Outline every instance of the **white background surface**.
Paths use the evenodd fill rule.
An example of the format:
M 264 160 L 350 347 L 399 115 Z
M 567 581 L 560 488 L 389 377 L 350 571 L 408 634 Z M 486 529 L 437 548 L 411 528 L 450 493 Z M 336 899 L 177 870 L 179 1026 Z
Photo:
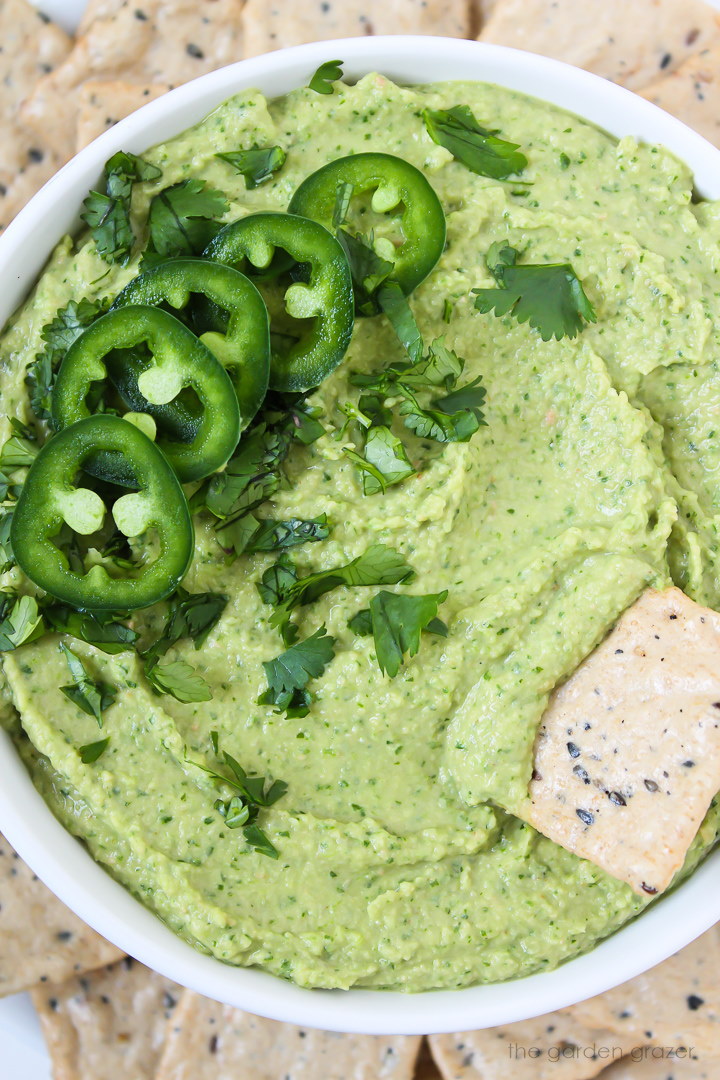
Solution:
M 37 1018 L 28 995 L 19 995 L 0 1000 L 0 1080 L 51 1080 L 49 1061 L 43 1043 Z M 86 0 L 31 0 L 42 10 L 69 31 L 73 31 L 85 7 Z M 714 6 L 720 8 L 720 0 L 708 0 Z

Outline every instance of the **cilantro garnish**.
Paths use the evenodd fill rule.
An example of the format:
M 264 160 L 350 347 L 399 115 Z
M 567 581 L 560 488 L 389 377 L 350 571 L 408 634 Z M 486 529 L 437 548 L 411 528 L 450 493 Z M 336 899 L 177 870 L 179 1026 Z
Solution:
M 39 451 L 39 447 L 33 440 L 14 435 L 5 442 L 0 450 L 0 469 L 11 471 L 16 469 L 28 467 L 32 465 Z
M 584 327 L 584 322 L 596 322 L 596 313 L 570 263 L 516 265 L 518 254 L 517 250 L 502 242 L 491 245 L 486 257 L 486 263 L 498 285 L 496 289 L 473 289 L 476 309 L 484 314 L 493 311 L 498 318 L 510 313 L 519 323 L 528 322 L 547 341 L 554 337 L 558 340 L 565 336 L 575 338 Z
M 308 88 L 320 94 L 328 95 L 334 93 L 333 83 L 341 79 L 343 75 L 342 65 L 343 61 L 339 60 L 332 60 L 324 63 L 319 66 L 313 75 L 308 85 Z
M 392 677 L 397 675 L 405 654 L 413 656 L 418 652 L 422 630 L 441 636 L 447 636 L 447 626 L 437 616 L 438 607 L 447 599 L 447 590 L 434 594 L 416 596 L 390 593 L 382 590 L 371 600 L 369 609 L 363 609 L 349 620 L 348 625 L 353 632 L 361 636 L 373 634 L 377 660 L 382 672 Z
M 330 527 L 327 522 L 327 515 L 323 514 L 313 519 L 296 519 L 282 520 L 268 519 L 258 520 L 249 514 L 228 526 L 218 526 L 218 539 L 227 553 L 250 554 L 284 549 L 311 542 L 326 540 L 330 533 Z
M 401 344 L 413 362 L 418 363 L 422 358 L 424 346 L 422 337 L 407 299 L 400 286 L 397 282 L 389 281 L 382 284 L 377 293 L 377 299 L 379 306 L 390 322 Z
M 386 425 L 370 426 L 365 435 L 364 456 L 346 447 L 343 452 L 362 472 L 364 495 L 372 495 L 415 474 L 415 469 L 409 459 L 404 444 Z
M 215 156 L 229 163 L 236 171 L 244 176 L 247 190 L 256 188 L 262 183 L 272 177 L 273 174 L 281 169 L 286 159 L 286 152 L 278 146 L 263 148 L 258 148 L 221 153 L 217 153 Z
M 46 344 L 44 349 L 28 367 L 25 380 L 29 393 L 31 409 L 38 419 L 49 420 L 51 413 L 51 398 L 57 371 L 68 349 L 92 322 L 107 310 L 110 301 L 81 299 L 80 301 L 71 301 L 63 308 L 58 310 L 53 320 L 42 328 L 41 335 Z
M 221 227 L 217 219 L 228 211 L 230 205 L 221 191 L 207 187 L 203 181 L 198 179 L 186 179 L 159 192 L 151 201 L 148 221 L 149 229 L 149 242 L 141 264 L 145 268 L 169 258 L 201 253 Z
M 51 630 L 73 636 L 109 654 L 115 654 L 132 649 L 138 637 L 138 633 L 114 617 L 83 612 L 59 603 L 53 603 L 43 608 L 43 615 Z
M 78 753 L 83 764 L 91 764 L 97 761 L 107 748 L 110 742 L 109 737 L 83 746 L 78 749 Z
M 346 255 L 351 273 L 356 309 L 360 314 L 373 315 L 378 311 L 376 292 L 387 279 L 394 269 L 394 263 L 383 258 L 374 250 L 372 233 L 368 238 L 360 233 L 353 234 L 344 228 L 337 228 L 336 236 Z
M 92 190 L 84 202 L 85 211 L 81 216 L 91 229 L 98 253 L 104 260 L 112 263 L 128 261 L 132 250 L 134 239 L 130 221 L 131 192 L 134 183 L 158 179 L 162 174 L 160 169 L 131 153 L 118 152 L 107 161 L 105 167 L 105 194 Z
M 337 229 L 346 221 L 349 208 L 354 192 L 354 186 L 350 182 L 340 181 L 337 186 L 336 193 L 336 197 L 332 220 L 333 227 Z
M 447 110 L 424 110 L 422 115 L 428 133 L 433 141 L 449 150 L 457 160 L 479 175 L 497 179 L 504 179 L 523 170 L 527 164 L 527 158 L 519 150 L 519 145 L 497 137 L 497 132 L 484 128 L 479 124 L 468 106 L 460 105 Z
M 243 834 L 248 844 L 261 854 L 278 859 L 277 850 L 256 822 L 261 809 L 270 807 L 286 794 L 288 786 L 284 781 L 276 780 L 266 787 L 266 777 L 248 775 L 236 759 L 225 751 L 220 754 L 218 732 L 212 731 L 211 740 L 215 754 L 220 757 L 231 775 L 226 775 L 197 762 L 192 763 L 217 781 L 225 784 L 238 793 L 228 800 L 219 799 L 213 804 L 229 829 L 243 828 Z
M 81 660 L 62 642 L 60 647 L 64 654 L 74 683 L 59 687 L 67 698 L 88 715 L 95 718 L 101 729 L 103 725 L 102 712 L 112 705 L 116 699 L 117 693 L 113 687 L 102 681 L 95 681 L 91 678 Z
M 44 630 L 44 626 L 37 602 L 33 596 L 20 596 L 8 591 L 0 591 L 0 651 L 10 651 L 41 636 Z
M 153 690 L 159 694 L 168 694 L 183 704 L 211 700 L 213 695 L 209 685 L 202 676 L 198 674 L 192 666 L 183 661 L 175 661 L 162 665 L 155 661 L 145 664 L 145 675 Z
M 273 660 L 263 663 L 268 682 L 268 689 L 258 699 L 258 704 L 275 705 L 278 712 L 285 712 L 290 718 L 307 716 L 312 698 L 306 687 L 309 680 L 320 676 L 333 658 L 335 639 L 327 634 L 324 625 L 310 637 L 293 645 Z
M 349 563 L 327 570 L 319 571 L 299 579 L 289 558 L 285 556 L 266 572 L 258 586 L 263 601 L 276 607 L 270 618 L 270 624 L 279 628 L 285 642 L 295 641 L 296 629 L 290 622 L 290 615 L 295 608 L 314 602 L 326 593 L 340 586 L 353 587 L 395 584 L 409 580 L 415 573 L 400 553 L 382 544 L 373 544 L 365 552 Z

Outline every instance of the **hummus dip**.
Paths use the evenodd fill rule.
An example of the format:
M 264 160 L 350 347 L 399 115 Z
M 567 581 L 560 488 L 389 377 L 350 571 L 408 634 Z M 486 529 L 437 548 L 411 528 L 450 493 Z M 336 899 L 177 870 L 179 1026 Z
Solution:
M 153 692 L 133 651 L 110 656 L 73 638 L 73 651 L 119 693 L 103 717 L 108 747 L 95 763 L 83 764 L 76 749 L 99 738 L 97 723 L 58 691 L 68 680 L 66 660 L 53 633 L 4 655 L 5 722 L 49 807 L 104 867 L 183 938 L 230 964 L 255 965 L 307 987 L 368 987 L 418 991 L 503 980 L 553 968 L 614 931 L 648 904 L 626 885 L 538 834 L 513 814 L 527 796 L 535 734 L 551 690 L 575 669 L 646 587 L 676 583 L 698 602 L 720 608 L 717 531 L 720 508 L 720 206 L 693 202 L 690 171 L 663 148 L 613 138 L 563 110 L 494 86 L 463 82 L 405 88 L 372 74 L 327 96 L 303 88 L 271 102 L 255 91 L 235 96 L 195 127 L 143 156 L 162 169 L 162 180 L 135 185 L 133 223 L 141 232 L 150 199 L 160 188 L 193 176 L 228 194 L 227 221 L 261 209 L 284 210 L 301 180 L 331 159 L 369 149 L 395 154 L 424 171 L 447 215 L 448 242 L 438 266 L 411 297 L 416 320 L 427 339 L 442 336 L 487 387 L 486 425 L 466 443 L 412 444 L 419 475 L 364 498 L 361 475 L 342 449 L 353 445 L 341 405 L 358 397 L 348 375 L 402 359 L 402 350 L 386 318 L 358 318 L 347 359 L 309 400 L 321 410 L 325 436 L 289 454 L 286 484 L 269 507 L 276 518 L 329 518 L 330 539 L 292 551 L 301 574 L 345 563 L 379 541 L 402 552 L 417 574 L 404 593 L 449 593 L 441 611 L 449 636 L 428 635 L 393 680 L 380 673 L 371 637 L 356 635 L 347 623 L 371 598 L 367 588 L 339 588 L 300 610 L 303 637 L 324 624 L 337 641 L 335 658 L 315 684 L 309 715 L 292 719 L 257 701 L 267 684 L 262 665 L 282 650 L 256 586 L 273 555 L 241 556 L 229 565 L 205 516 L 196 517 L 196 556 L 184 586 L 227 594 L 230 603 L 200 650 L 181 639 L 167 656 L 190 662 L 212 688 L 212 700 L 188 705 Z M 70 299 L 112 297 L 138 272 L 138 258 L 109 268 L 87 234 L 60 243 L 27 303 L 12 319 L 0 343 L 0 392 L 6 414 L 29 419 L 24 370 L 42 348 L 41 330 Z M 484 254 L 503 239 L 534 263 L 571 262 L 598 317 L 577 338 L 545 341 L 527 324 L 474 311 L 471 289 L 493 287 Z M 214 763 L 210 734 L 249 771 L 288 782 L 287 794 L 262 815 L 263 828 L 280 855 L 275 861 L 250 848 L 216 811 L 217 784 L 192 762 Z M 499 181 L 475 174 L 429 138 L 420 112 L 460 105 L 523 149 L 529 164 L 518 179 Z M 279 144 L 288 154 L 283 168 L 253 190 L 216 153 Z M 714 803 L 682 871 L 689 872 L 719 837 L 720 807 Z M 162 605 L 137 614 L 133 624 L 150 640 L 163 624 Z

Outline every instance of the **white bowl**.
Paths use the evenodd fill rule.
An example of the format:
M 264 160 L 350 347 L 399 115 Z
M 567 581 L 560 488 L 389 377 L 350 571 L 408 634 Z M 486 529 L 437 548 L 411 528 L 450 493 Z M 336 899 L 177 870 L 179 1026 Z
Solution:
M 260 971 L 231 967 L 198 952 L 177 937 L 94 862 L 84 848 L 57 822 L 30 780 L 8 737 L 0 732 L 0 829 L 48 887 L 97 931 L 148 966 L 205 995 L 271 1018 L 324 1029 L 376 1034 L 449 1032 L 513 1022 L 571 1004 L 621 983 L 665 959 L 720 920 L 720 851 L 715 852 L 683 885 L 589 953 L 548 972 L 500 984 L 414 994 L 362 990 L 332 991 L 303 989 Z M 329 57 L 341 57 L 350 80 L 376 69 L 402 84 L 457 79 L 486 80 L 564 106 L 617 136 L 632 135 L 667 146 L 694 170 L 699 195 L 720 199 L 720 152 L 687 127 L 629 91 L 565 64 L 520 51 L 461 40 L 420 37 L 376 37 L 306 45 L 235 64 L 198 79 L 149 104 L 97 139 L 45 186 L 0 237 L 0 325 L 28 293 L 56 242 L 79 225 L 78 213 L 84 193 L 97 184 L 105 160 L 119 148 L 139 153 L 187 128 L 236 91 L 257 87 L 272 98 L 306 83 L 315 68 Z

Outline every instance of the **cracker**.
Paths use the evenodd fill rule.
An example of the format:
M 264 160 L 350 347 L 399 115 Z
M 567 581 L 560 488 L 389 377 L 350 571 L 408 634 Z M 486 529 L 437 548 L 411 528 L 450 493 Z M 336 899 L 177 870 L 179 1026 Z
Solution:
M 72 43 L 68 35 L 24 0 L 0 0 L 0 58 L 2 65 L 2 78 L 0 82 L 0 144 L 4 148 L 0 165 L 0 230 L 7 224 L 27 200 L 56 170 L 59 164 L 41 136 L 26 133 L 18 121 L 20 107 L 33 90 L 41 77 L 46 76 L 69 55 Z
M 186 991 L 168 1029 L 165 1051 L 154 1080 L 227 1080 L 231 1077 L 250 1077 L 255 1080 L 411 1080 L 421 1041 L 419 1036 L 395 1036 L 383 1037 L 329 1033 L 259 1018 Z
M 533 827 L 554 841 L 629 884 L 640 896 L 661 893 L 678 871 L 720 785 L 720 614 L 696 604 L 675 587 L 661 592 L 649 589 L 624 613 L 614 630 L 552 696 L 536 737 L 534 771 L 529 791 L 531 801 L 519 812 Z
M 680 1056 L 674 1053 L 668 1053 L 666 1048 L 645 1048 L 603 1071 L 598 1080 L 716 1080 L 720 1075 L 720 1058 L 696 1060 L 681 1051 Z
M 122 952 L 91 930 L 47 889 L 20 858 L 4 838 L 0 836 L 0 996 L 10 995 L 27 989 L 41 982 L 60 982 L 74 975 L 116 961 L 123 956 Z
M 253 56 L 284 47 L 340 37 L 380 34 L 435 34 L 444 36 L 467 37 L 471 28 L 469 0 L 395 0 L 394 4 L 385 0 L 309 0 L 304 4 L 269 3 L 265 0 L 247 0 L 243 15 L 245 51 L 247 56 Z
M 612 990 L 574 1006 L 565 1012 L 575 1021 L 591 1028 L 608 1029 L 627 1040 L 660 1046 L 693 1048 L 693 1054 L 701 1059 L 717 1057 L 720 1050 L 720 925 L 717 925 L 694 942 L 658 966 Z
M 444 1080 L 530 1080 L 586 1080 L 599 1075 L 609 1062 L 619 1060 L 634 1048 L 634 1042 L 613 1034 L 607 1030 L 594 1030 L 579 1023 L 574 1017 L 560 1013 L 551 1013 L 530 1020 L 472 1032 L 429 1036 L 430 1049 Z
M 154 1080 L 156 1067 L 162 1052 L 168 1022 L 179 999 L 181 987 L 128 957 L 123 961 L 56 986 L 38 988 L 32 994 L 52 1064 L 54 1080 L 117 1080 L 121 1076 L 131 1080 Z
M 710 49 L 706 49 L 689 59 L 670 75 L 658 80 L 642 90 L 641 95 L 690 126 L 716 145 L 720 147 L 720 45 Z
M 80 150 L 119 121 L 150 101 L 160 96 L 170 88 L 166 85 L 158 84 L 137 84 L 115 79 L 115 81 L 90 81 L 80 88 L 79 95 L 76 141 L 76 151 Z
M 23 107 L 22 122 L 36 134 L 46 133 L 46 142 L 64 161 L 74 152 L 81 86 L 89 80 L 111 81 L 117 79 L 129 82 L 176 85 L 241 58 L 240 15 L 244 0 L 141 0 L 126 0 L 119 8 L 114 4 L 108 17 L 95 19 L 62 65 L 41 80 Z
M 588 70 L 631 88 L 641 87 L 656 79 L 663 72 L 668 73 L 678 68 L 690 55 L 720 40 L 719 15 L 703 0 L 644 0 L 630 8 L 626 0 L 605 0 L 601 3 L 585 3 L 573 0 L 498 0 L 497 5 L 480 35 L 480 40 L 516 47 L 559 59 Z
M 85 35 L 96 20 L 103 19 L 113 16 L 124 6 L 126 0 L 87 0 L 82 16 L 77 28 L 77 38 L 81 37 Z

